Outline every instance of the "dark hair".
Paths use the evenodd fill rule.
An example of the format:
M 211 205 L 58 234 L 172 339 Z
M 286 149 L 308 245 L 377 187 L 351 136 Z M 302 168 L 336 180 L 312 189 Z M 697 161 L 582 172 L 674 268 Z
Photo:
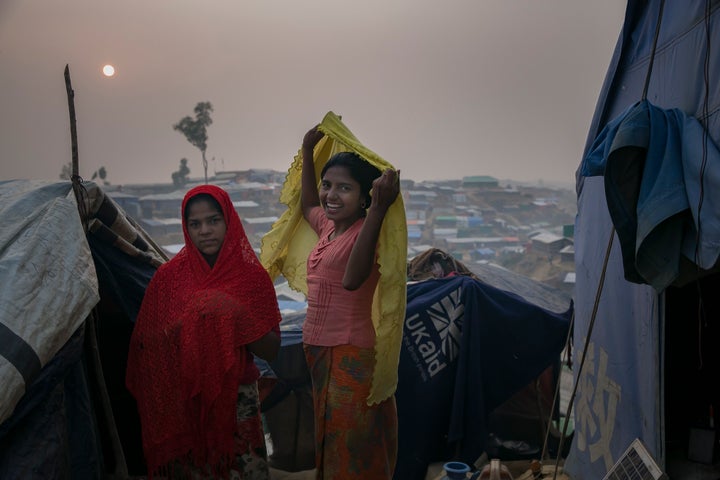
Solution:
M 347 168 L 352 178 L 360 184 L 361 194 L 365 196 L 365 208 L 369 208 L 371 201 L 370 192 L 372 188 L 372 184 L 375 179 L 381 176 L 381 171 L 354 152 L 339 152 L 332 156 L 325 165 L 321 172 L 321 178 L 325 176 L 326 171 L 330 168 L 339 166 Z
M 185 209 L 183 213 L 183 217 L 186 223 L 187 222 L 190 208 L 193 205 L 201 201 L 205 201 L 211 204 L 212 207 L 218 212 L 224 215 L 222 208 L 219 202 L 211 195 L 207 193 L 200 193 L 195 195 L 188 199 L 185 205 Z

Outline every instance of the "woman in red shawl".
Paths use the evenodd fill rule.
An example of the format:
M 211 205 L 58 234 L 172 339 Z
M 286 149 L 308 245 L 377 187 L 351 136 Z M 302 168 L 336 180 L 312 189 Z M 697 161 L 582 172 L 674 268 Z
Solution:
M 182 203 L 184 247 L 176 256 L 158 269 L 147 288 L 131 339 L 126 378 L 127 387 L 136 398 L 141 419 L 143 446 L 149 474 L 197 478 L 269 479 L 267 455 L 260 414 L 257 382 L 259 372 L 253 361 L 253 353 L 266 360 L 273 360 L 280 348 L 279 323 L 281 318 L 273 285 L 248 241 L 239 218 L 227 193 L 218 186 L 204 185 L 189 190 Z

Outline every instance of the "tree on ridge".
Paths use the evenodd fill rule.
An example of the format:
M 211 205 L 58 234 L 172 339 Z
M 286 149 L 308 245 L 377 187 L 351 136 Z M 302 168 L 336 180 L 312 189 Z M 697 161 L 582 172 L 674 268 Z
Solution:
M 208 102 L 200 102 L 194 107 L 195 117 L 186 116 L 177 123 L 173 125 L 173 129 L 181 132 L 192 145 L 199 149 L 202 155 L 202 161 L 204 172 L 205 183 L 208 183 L 207 173 L 208 163 L 206 159 L 207 140 L 208 138 L 207 131 L 207 127 L 213 123 L 209 113 L 213 111 L 212 103 Z

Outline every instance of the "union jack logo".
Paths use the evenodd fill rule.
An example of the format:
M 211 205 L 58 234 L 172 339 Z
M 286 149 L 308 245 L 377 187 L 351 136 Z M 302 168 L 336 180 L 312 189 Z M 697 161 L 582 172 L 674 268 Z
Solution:
M 464 306 L 461 301 L 462 295 L 462 287 L 460 287 L 429 307 L 427 313 L 431 320 L 441 339 L 441 350 L 449 362 L 455 360 L 459 354 L 460 346 L 460 338 L 462 334 L 462 325 L 464 310 Z

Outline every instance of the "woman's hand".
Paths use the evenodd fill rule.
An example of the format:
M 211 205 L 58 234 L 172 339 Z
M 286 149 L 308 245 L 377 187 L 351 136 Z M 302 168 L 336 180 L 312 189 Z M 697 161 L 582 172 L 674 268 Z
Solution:
M 372 209 L 374 207 L 381 210 L 382 212 L 386 212 L 387 210 L 394 201 L 399 193 L 400 188 L 399 183 L 399 176 L 400 170 L 396 171 L 392 169 L 386 169 L 381 175 L 381 176 L 374 180 L 371 192 L 372 200 L 370 207 Z
M 302 146 L 303 150 L 308 149 L 314 149 L 317 143 L 321 140 L 324 135 L 321 131 L 317 130 L 319 125 L 316 125 L 308 131 L 305 135 L 303 139 Z

